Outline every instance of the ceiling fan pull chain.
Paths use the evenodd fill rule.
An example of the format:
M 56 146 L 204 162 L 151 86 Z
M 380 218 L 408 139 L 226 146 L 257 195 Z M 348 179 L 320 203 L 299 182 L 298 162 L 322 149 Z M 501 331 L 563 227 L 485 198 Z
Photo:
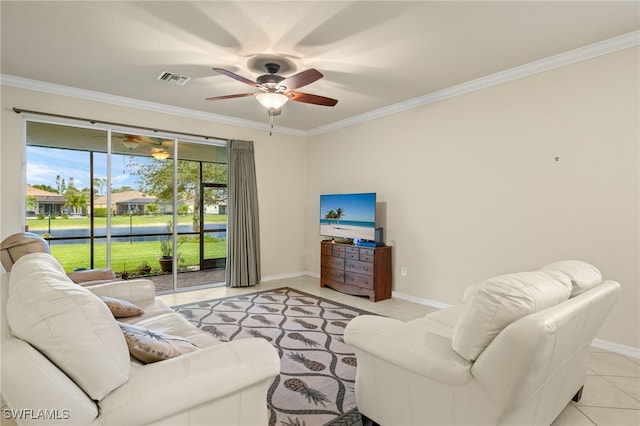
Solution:
M 272 131 L 274 126 L 273 124 L 273 120 L 274 116 L 272 111 L 269 111 L 270 121 L 270 129 L 269 136 L 272 136 Z

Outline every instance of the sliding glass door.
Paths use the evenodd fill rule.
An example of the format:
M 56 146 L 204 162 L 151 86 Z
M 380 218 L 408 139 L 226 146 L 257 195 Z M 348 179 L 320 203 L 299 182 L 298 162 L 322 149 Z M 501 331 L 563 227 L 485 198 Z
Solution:
M 200 228 L 200 269 L 224 269 L 226 262 L 227 209 L 227 188 L 226 183 L 203 182 L 201 188 L 202 198 L 201 196 L 200 221 L 202 225 Z
M 217 284 L 223 281 L 226 252 L 226 147 L 224 143 L 169 136 L 136 129 L 101 129 L 32 120 L 26 120 L 27 157 L 26 222 L 29 231 L 40 234 L 49 241 L 53 255 L 59 259 L 68 272 L 80 269 L 111 267 L 121 278 L 146 277 L 153 281 L 159 293 Z M 212 183 L 216 189 L 212 193 L 208 188 Z

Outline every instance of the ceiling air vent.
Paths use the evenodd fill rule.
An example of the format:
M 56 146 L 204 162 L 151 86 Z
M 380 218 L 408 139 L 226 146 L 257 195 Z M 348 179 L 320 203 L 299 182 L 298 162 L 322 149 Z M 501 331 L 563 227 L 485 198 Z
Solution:
M 172 73 L 168 72 L 163 72 L 156 78 L 159 80 L 167 81 L 168 82 L 173 83 L 179 86 L 184 86 L 190 79 L 190 77 L 185 76 Z

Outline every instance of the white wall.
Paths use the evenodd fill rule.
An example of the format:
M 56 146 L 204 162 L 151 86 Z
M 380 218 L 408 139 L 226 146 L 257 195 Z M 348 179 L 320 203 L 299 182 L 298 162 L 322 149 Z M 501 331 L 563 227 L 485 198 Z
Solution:
M 300 201 L 306 197 L 306 148 L 304 138 L 274 133 L 270 138 L 268 131 L 243 128 L 173 115 L 62 96 L 6 86 L 2 86 L 2 127 L 0 143 L 1 160 L 0 185 L 0 239 L 23 230 L 24 220 L 23 196 L 25 183 L 22 169 L 24 148 L 22 144 L 22 116 L 12 111 L 12 107 L 45 112 L 129 124 L 133 126 L 153 127 L 180 132 L 215 136 L 223 138 L 253 140 L 256 157 L 260 209 L 262 258 L 261 267 L 263 277 L 300 273 L 306 269 L 300 254 L 304 239 L 304 204 Z
M 465 286 L 502 273 L 532 270 L 559 259 L 580 259 L 595 264 L 607 278 L 623 283 L 623 293 L 598 338 L 635 348 L 640 348 L 639 289 L 640 273 L 639 48 L 631 48 L 344 129 L 310 138 L 306 236 L 309 271 L 319 272 L 318 197 L 320 193 L 377 191 L 379 201 L 386 202 L 385 241 L 393 245 L 394 291 L 419 298 L 451 304 L 459 303 Z M 399 275 L 400 266 L 408 268 L 406 278 Z

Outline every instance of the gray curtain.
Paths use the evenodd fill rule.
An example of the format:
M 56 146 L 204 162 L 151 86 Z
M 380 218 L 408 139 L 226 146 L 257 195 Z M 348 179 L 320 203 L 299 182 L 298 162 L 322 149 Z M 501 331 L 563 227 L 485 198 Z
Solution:
M 226 280 L 226 287 L 246 287 L 258 284 L 261 280 L 258 199 L 253 142 L 249 141 L 231 140 L 228 144 L 227 154 L 228 158 L 228 180 L 227 184 L 228 196 L 228 213 Z

